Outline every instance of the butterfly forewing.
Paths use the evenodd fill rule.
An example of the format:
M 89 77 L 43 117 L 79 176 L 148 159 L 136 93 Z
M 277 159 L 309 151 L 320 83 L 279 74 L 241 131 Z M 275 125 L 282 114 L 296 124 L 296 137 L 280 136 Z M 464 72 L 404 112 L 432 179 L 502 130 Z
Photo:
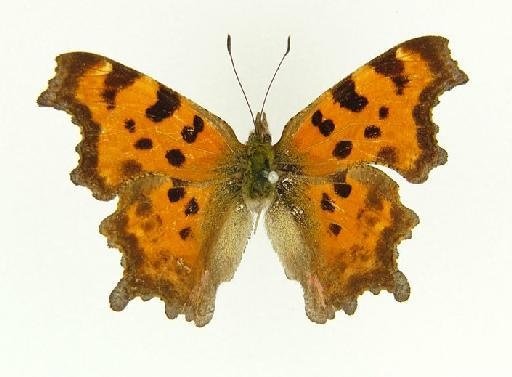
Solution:
M 310 105 L 289 121 L 284 130 L 282 138 L 275 147 L 276 154 L 284 157 L 291 155 L 299 161 L 303 175 L 320 176 L 333 173 L 340 169 L 363 163 L 375 163 L 390 166 L 412 182 L 423 182 L 432 168 L 446 161 L 446 152 L 438 146 L 436 140 L 437 126 L 432 122 L 431 111 L 441 93 L 467 81 L 467 77 L 451 58 L 446 38 L 428 36 L 407 41 L 393 48 L 365 65 L 324 93 Z
M 71 176 L 75 183 L 89 187 L 97 198 L 112 199 L 121 183 L 147 173 L 162 174 L 186 180 L 203 181 L 217 178 L 219 168 L 236 161 L 235 155 L 243 149 L 230 127 L 224 122 L 175 91 L 140 73 L 110 59 L 90 53 L 76 52 L 57 56 L 56 77 L 50 81 L 48 89 L 39 97 L 38 102 L 41 106 L 50 106 L 67 111 L 82 129 L 83 139 L 77 149 L 80 154 L 80 164 Z

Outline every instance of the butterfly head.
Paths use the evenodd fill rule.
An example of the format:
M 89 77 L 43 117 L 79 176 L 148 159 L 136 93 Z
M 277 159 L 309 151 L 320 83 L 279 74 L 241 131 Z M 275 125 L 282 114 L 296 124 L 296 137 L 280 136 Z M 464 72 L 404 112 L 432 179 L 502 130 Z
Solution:
M 255 128 L 249 138 L 250 141 L 252 136 L 252 138 L 256 138 L 260 143 L 265 143 L 270 145 L 271 141 L 271 136 L 269 132 L 268 125 L 265 112 L 259 112 L 256 116 L 254 123 Z

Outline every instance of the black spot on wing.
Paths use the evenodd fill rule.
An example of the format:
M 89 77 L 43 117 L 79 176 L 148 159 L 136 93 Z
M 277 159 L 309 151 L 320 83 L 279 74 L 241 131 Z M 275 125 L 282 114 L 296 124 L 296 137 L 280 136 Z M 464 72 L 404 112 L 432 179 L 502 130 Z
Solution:
M 328 120 L 324 120 L 319 126 L 319 129 L 322 135 L 327 137 L 328 136 L 333 132 L 335 128 L 335 124 L 330 119 L 326 119 Z
M 173 166 L 178 167 L 182 166 L 185 161 L 185 157 L 181 151 L 182 150 L 176 149 L 172 149 L 168 151 L 167 151 L 165 155 L 165 156 L 169 163 Z
M 199 206 L 195 198 L 192 198 L 187 204 L 185 207 L 185 215 L 187 216 L 195 214 L 199 211 Z
M 185 189 L 182 187 L 173 187 L 175 188 L 170 188 L 168 191 L 168 197 L 170 202 L 176 202 L 182 199 L 185 195 Z
M 337 157 L 337 158 L 341 159 L 345 158 L 349 156 L 352 150 L 352 141 L 342 140 L 337 143 L 333 151 L 333 156 Z
M 334 131 L 335 127 L 335 125 L 332 120 L 329 119 L 323 120 L 323 116 L 320 110 L 316 110 L 312 116 L 311 121 L 313 125 L 313 126 L 318 127 L 319 130 L 322 135 L 327 137 L 328 136 Z
M 372 139 L 377 138 L 381 136 L 381 132 L 380 128 L 374 125 L 369 125 L 371 126 L 366 127 L 364 131 L 364 137 L 368 139 Z
M 134 133 L 136 131 L 135 124 L 136 124 L 134 120 L 132 119 L 127 119 L 124 124 L 124 126 L 130 133 Z
M 195 142 L 199 133 L 203 131 L 204 127 L 204 122 L 202 118 L 196 115 L 195 114 L 193 121 L 193 127 L 188 125 L 183 127 L 181 134 L 184 141 L 190 144 Z
M 184 240 L 185 240 L 189 237 L 191 233 L 191 228 L 189 227 L 188 227 L 181 229 L 179 232 L 180 237 Z
M 322 210 L 330 212 L 334 212 L 335 210 L 334 202 L 330 199 L 329 195 L 325 193 L 323 193 L 322 196 L 322 198 L 320 202 L 320 206 Z
M 169 117 L 178 109 L 180 105 L 180 101 L 179 96 L 177 93 L 162 85 L 161 84 L 157 92 L 157 99 L 156 103 L 146 109 L 146 117 L 150 119 L 154 122 L 160 122 L 164 119 Z
M 385 106 L 381 106 L 379 109 L 379 119 L 384 119 L 388 117 L 389 113 L 389 108 Z
M 349 77 L 343 80 L 336 85 L 331 91 L 334 101 L 338 103 L 341 107 L 346 108 L 353 112 L 359 112 L 363 110 L 366 106 L 368 102 L 367 98 L 358 94 L 355 89 L 355 82 Z
M 195 141 L 197 137 L 197 132 L 195 132 L 194 128 L 189 126 L 184 126 L 181 133 L 182 137 L 184 141 L 190 144 L 194 142 L 196 142 Z
M 341 226 L 335 223 L 331 223 L 329 226 L 329 228 L 330 232 L 336 236 L 340 233 L 341 230 Z
M 352 186 L 350 184 L 344 183 L 336 183 L 338 184 L 334 184 L 334 190 L 337 195 L 343 198 L 347 198 L 350 194 L 352 190 Z
M 134 146 L 136 149 L 145 150 L 152 149 L 153 146 L 152 139 L 148 138 L 142 138 L 138 139 L 134 145 Z
M 311 119 L 313 125 L 318 126 L 321 124 L 323 118 L 322 114 L 320 110 L 316 110 L 313 115 Z
M 193 127 L 196 133 L 201 132 L 202 132 L 204 128 L 204 122 L 202 118 L 196 115 L 194 115 L 193 123 Z

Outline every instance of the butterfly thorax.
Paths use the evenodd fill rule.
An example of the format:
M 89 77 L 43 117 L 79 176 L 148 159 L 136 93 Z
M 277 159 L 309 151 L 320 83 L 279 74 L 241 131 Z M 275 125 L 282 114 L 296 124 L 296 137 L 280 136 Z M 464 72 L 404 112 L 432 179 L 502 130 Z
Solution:
M 273 170 L 274 155 L 271 144 L 271 140 L 264 112 L 263 115 L 257 114 L 255 122 L 255 130 L 251 133 L 247 142 L 247 156 L 245 170 L 243 175 L 242 188 L 243 197 L 250 209 L 258 213 L 268 203 L 273 196 L 275 185 L 278 179 L 277 173 Z

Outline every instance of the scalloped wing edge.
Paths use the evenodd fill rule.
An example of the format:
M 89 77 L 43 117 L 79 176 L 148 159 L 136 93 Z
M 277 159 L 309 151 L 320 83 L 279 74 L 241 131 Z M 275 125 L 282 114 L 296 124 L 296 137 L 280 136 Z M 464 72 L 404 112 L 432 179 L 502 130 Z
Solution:
M 386 266 L 386 272 L 380 276 L 369 276 L 360 284 L 354 284 L 350 292 L 335 303 L 326 303 L 322 291 L 322 287 L 315 275 L 311 273 L 315 251 L 308 243 L 308 227 L 314 226 L 314 221 L 306 215 L 307 210 L 301 208 L 293 197 L 290 201 L 283 196 L 277 197 L 267 211 L 265 222 L 267 231 L 274 249 L 277 253 L 288 279 L 297 280 L 303 288 L 306 314 L 311 321 L 321 324 L 335 317 L 335 311 L 343 310 L 347 315 L 353 315 L 357 307 L 357 298 L 367 290 L 377 295 L 381 290 L 386 290 L 393 295 L 396 301 L 401 302 L 405 301 L 409 298 L 410 287 L 406 277 L 397 267 L 398 246 L 403 240 L 411 238 L 413 228 L 419 223 L 419 219 L 415 212 L 400 203 L 398 193 L 399 189 L 398 184 L 378 169 L 363 165 L 352 168 L 359 171 L 360 177 L 366 180 L 377 180 L 379 189 L 379 193 L 392 201 L 395 205 L 392 210 L 393 225 L 385 230 L 385 237 L 379 241 L 378 249 L 393 254 L 391 265 Z M 324 182 L 334 182 L 339 173 L 324 178 Z
M 104 59 L 108 59 L 98 55 L 82 52 L 74 52 L 60 55 L 56 57 L 57 65 L 55 69 L 55 76 L 49 80 L 47 89 L 41 93 L 37 100 L 38 105 L 44 107 L 50 107 L 64 111 L 72 116 L 72 122 L 80 127 L 82 138 L 75 150 L 79 155 L 78 165 L 70 174 L 73 184 L 87 187 L 91 190 L 94 197 L 100 200 L 110 200 L 115 197 L 116 193 L 105 185 L 104 180 L 96 173 L 97 163 L 98 163 L 95 152 L 100 130 L 100 126 L 92 120 L 89 108 L 75 100 L 75 94 L 77 89 L 78 79 L 89 68 Z
M 129 265 L 137 262 L 137 240 L 133 235 L 123 232 L 123 225 L 126 221 L 121 212 L 141 192 L 123 188 L 120 194 L 120 200 L 116 211 L 102 222 L 100 226 L 100 232 L 108 239 L 108 246 L 118 249 L 122 254 L 123 276 L 109 296 L 110 307 L 115 311 L 122 311 L 132 299 L 139 297 L 145 301 L 157 297 L 164 302 L 166 315 L 170 319 L 175 319 L 182 313 L 187 321 L 192 321 L 199 327 L 204 326 L 210 322 L 214 312 L 217 289 L 221 283 L 230 281 L 233 277 L 241 259 L 253 227 L 253 216 L 240 198 L 231 201 L 223 197 L 215 208 L 223 208 L 224 217 L 210 217 L 202 230 L 210 235 L 202 248 L 202 252 L 206 261 L 206 268 L 201 277 L 200 282 L 188 297 L 182 296 L 172 287 L 153 286 L 151 282 L 139 282 L 139 277 Z M 169 180 L 165 177 L 148 177 L 156 182 Z M 221 188 L 216 195 L 224 192 Z
M 451 52 L 448 46 L 448 39 L 437 36 L 428 36 L 412 39 L 397 46 L 396 48 L 404 47 L 420 54 L 428 64 L 431 71 L 435 76 L 435 80 L 420 93 L 420 102 L 413 108 L 413 115 L 418 131 L 418 142 L 422 149 L 422 153 L 416 164 L 416 169 L 404 174 L 405 178 L 413 183 L 421 183 L 427 180 L 429 172 L 437 166 L 445 164 L 447 160 L 447 152 L 438 145 L 436 135 L 439 129 L 438 125 L 433 122 L 432 115 L 433 108 L 439 103 L 439 96 L 457 86 L 467 83 L 469 78 L 458 66 L 457 62 L 451 58 Z

